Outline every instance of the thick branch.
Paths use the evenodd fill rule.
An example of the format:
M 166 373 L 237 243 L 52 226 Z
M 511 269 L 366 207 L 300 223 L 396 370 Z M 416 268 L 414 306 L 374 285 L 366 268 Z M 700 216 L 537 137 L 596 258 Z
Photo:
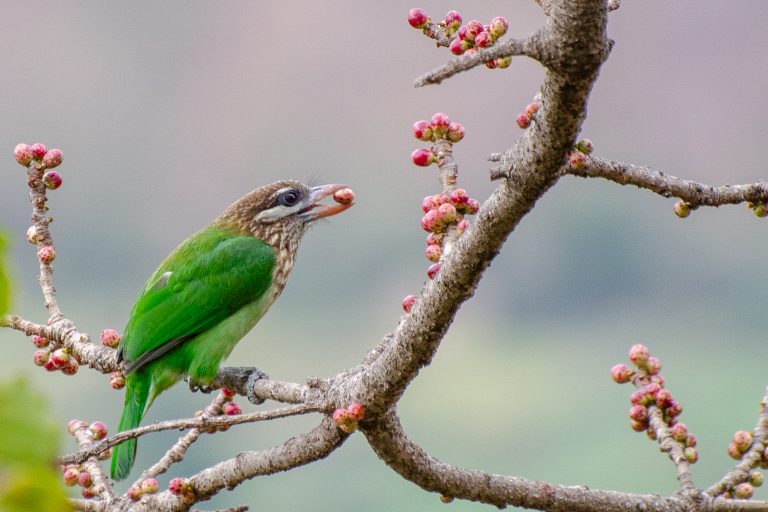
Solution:
M 604 178 L 622 185 L 629 184 L 652 191 L 664 197 L 678 197 L 693 207 L 704 206 L 718 206 L 728 204 L 737 204 L 745 202 L 759 203 L 768 202 L 768 183 L 760 181 L 752 184 L 713 186 L 672 176 L 646 167 L 596 158 L 589 158 L 585 167 L 581 169 L 568 168 L 564 171 L 575 176 L 595 178 Z
M 373 423 L 362 425 L 363 432 L 374 451 L 389 466 L 404 478 L 429 491 L 436 492 L 451 498 L 458 498 L 490 504 L 502 508 L 509 505 L 547 511 L 578 511 L 625 512 L 629 510 L 679 511 L 688 510 L 683 499 L 675 497 L 666 498 L 656 495 L 637 495 L 620 492 L 596 490 L 583 487 L 567 487 L 516 477 L 489 474 L 481 471 L 464 469 L 443 462 L 429 455 L 420 447 L 406 437 L 395 411 L 390 411 Z

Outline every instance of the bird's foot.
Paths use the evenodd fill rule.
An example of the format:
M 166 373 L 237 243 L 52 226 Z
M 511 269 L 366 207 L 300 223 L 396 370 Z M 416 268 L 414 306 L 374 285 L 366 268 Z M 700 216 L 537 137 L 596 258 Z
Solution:
M 188 384 L 190 391 L 195 392 L 199 392 L 209 394 L 217 388 L 213 387 L 209 384 L 202 383 L 194 379 L 189 376 L 185 376 L 184 379 Z
M 250 403 L 258 405 L 266 400 L 257 396 L 254 391 L 254 386 L 256 381 L 262 379 L 269 379 L 269 376 L 258 368 L 254 367 L 227 367 L 225 368 L 220 368 L 219 372 L 214 382 L 222 386 L 226 386 L 239 394 L 244 394 Z

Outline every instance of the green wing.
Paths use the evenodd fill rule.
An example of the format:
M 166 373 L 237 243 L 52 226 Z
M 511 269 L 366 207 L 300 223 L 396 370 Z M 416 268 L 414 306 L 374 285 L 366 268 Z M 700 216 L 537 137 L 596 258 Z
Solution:
M 274 249 L 253 236 L 240 236 L 220 227 L 209 227 L 199 232 L 183 243 L 163 262 L 150 279 L 134 307 L 126 327 L 119 354 L 127 364 L 126 369 L 130 372 L 157 358 L 189 339 L 211 328 L 247 304 L 259 299 L 270 287 L 275 260 Z

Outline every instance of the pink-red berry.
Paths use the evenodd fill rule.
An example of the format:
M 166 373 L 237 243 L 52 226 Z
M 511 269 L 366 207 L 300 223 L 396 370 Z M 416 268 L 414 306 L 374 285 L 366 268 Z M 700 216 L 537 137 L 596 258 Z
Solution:
M 681 443 L 685 443 L 688 437 L 688 430 L 684 423 L 676 423 L 671 429 L 671 433 L 673 438 L 677 441 Z
M 93 484 L 92 479 L 90 473 L 87 471 L 81 471 L 78 477 L 78 484 L 82 487 L 89 487 Z
M 402 303 L 402 307 L 405 312 L 408 313 L 410 312 L 417 299 L 415 295 L 408 295 L 403 299 Z
M 423 9 L 417 8 L 413 8 L 409 11 L 408 20 L 409 24 L 413 27 L 419 29 L 423 28 L 427 25 L 428 17 L 426 13 Z
M 89 425 L 89 429 L 91 436 L 93 440 L 99 440 L 104 439 L 107 435 L 107 427 L 103 422 L 99 421 L 95 421 Z
M 117 348 L 121 339 L 120 334 L 114 329 L 109 328 L 103 330 L 100 335 L 100 341 L 102 345 L 111 348 Z
M 185 481 L 181 478 L 172 478 L 169 484 L 168 489 L 171 494 L 178 495 L 182 494 L 187 486 Z
M 56 148 L 52 148 L 46 152 L 42 159 L 42 163 L 44 167 L 50 169 L 54 168 L 58 166 L 63 162 L 63 156 L 62 151 Z
M 71 357 L 68 350 L 64 348 L 60 348 L 55 350 L 51 353 L 50 360 L 56 368 L 61 368 L 68 363 Z
M 465 40 L 458 37 L 454 37 L 449 44 L 449 50 L 455 55 L 461 55 L 465 53 L 469 48 L 469 43 Z
M 476 35 L 474 41 L 476 47 L 481 48 L 485 48 L 493 44 L 493 40 L 491 34 L 487 32 L 483 31 Z
M 698 460 L 698 453 L 696 449 L 692 447 L 687 447 L 683 449 L 683 454 L 689 464 L 695 464 Z
M 539 110 L 540 106 L 538 102 L 534 101 L 529 104 L 525 107 L 524 113 L 528 116 L 532 118 Z
M 348 416 L 352 419 L 356 421 L 362 420 L 365 414 L 365 409 L 363 405 L 354 401 L 353 403 L 348 406 L 347 409 Z
M 31 152 L 34 159 L 39 161 L 43 158 L 47 151 L 47 149 L 44 144 L 40 143 L 36 143 L 31 146 Z
M 79 430 L 88 426 L 84 421 L 74 419 L 69 421 L 67 426 L 67 430 L 69 434 L 74 435 Z
M 445 226 L 443 222 L 440 214 L 437 208 L 429 211 L 423 216 L 421 221 L 421 225 L 424 230 L 428 232 L 439 232 L 443 230 Z
M 71 357 L 67 363 L 63 365 L 60 369 L 63 374 L 70 376 L 75 375 L 78 371 L 79 367 L 79 363 L 75 357 Z
M 634 344 L 630 349 L 629 354 L 629 358 L 632 363 L 638 366 L 643 366 L 647 361 L 649 356 L 649 352 L 646 346 L 639 344 Z
M 470 198 L 467 202 L 466 212 L 471 215 L 475 214 L 479 211 L 480 207 L 480 205 L 478 201 L 474 199 Z
M 426 245 L 435 245 L 442 246 L 442 242 L 444 237 L 444 233 L 428 233 L 426 240 Z
M 659 390 L 655 398 L 656 404 L 660 407 L 664 408 L 669 406 L 673 402 L 673 398 L 671 393 L 669 390 L 664 388 Z
M 242 413 L 242 411 L 239 405 L 234 402 L 228 402 L 223 406 L 223 410 L 224 414 L 229 415 L 237 415 Z
M 458 11 L 452 10 L 445 15 L 444 22 L 446 27 L 449 31 L 454 32 L 461 26 L 462 21 L 462 17 Z
M 754 489 L 752 485 L 748 482 L 745 482 L 738 484 L 734 487 L 733 492 L 734 497 L 738 499 L 748 499 L 752 498 L 754 493 Z
M 26 144 L 20 143 L 15 146 L 14 151 L 14 157 L 20 165 L 27 166 L 31 162 L 33 158 L 33 154 L 32 150 L 30 146 Z
M 614 381 L 618 383 L 624 383 L 629 382 L 634 373 L 635 372 L 623 364 L 618 364 L 611 369 L 611 375 Z
M 659 373 L 661 369 L 661 365 L 660 360 L 655 357 L 651 356 L 646 360 L 645 370 L 648 375 L 655 375 Z
M 49 264 L 55 260 L 56 255 L 54 247 L 49 245 L 47 245 L 39 248 L 37 252 L 37 256 L 40 262 L 44 264 Z
M 489 31 L 491 35 L 495 38 L 501 37 L 505 35 L 508 29 L 508 24 L 507 19 L 501 16 L 497 16 L 492 19 L 489 26 Z
M 444 224 L 448 224 L 454 221 L 457 217 L 457 212 L 456 207 L 449 203 L 446 203 L 439 206 L 437 210 L 440 220 Z
M 464 138 L 465 132 L 464 127 L 460 123 L 452 122 L 449 126 L 446 136 L 448 140 L 454 143 L 458 142 Z
M 34 352 L 33 357 L 33 363 L 37 366 L 44 366 L 49 360 L 50 355 L 50 351 L 46 349 L 42 349 Z
M 583 169 L 586 165 L 587 160 L 585 154 L 578 151 L 572 151 L 568 156 L 570 166 L 575 169 Z
M 427 274 L 429 279 L 434 279 L 440 271 L 441 265 L 440 263 L 435 263 L 431 265 L 430 265 L 427 270 Z
M 419 148 L 412 153 L 411 157 L 412 161 L 415 165 L 425 167 L 430 165 L 436 161 L 436 158 L 434 154 L 431 149 L 425 148 Z
M 459 236 L 464 233 L 469 226 L 470 225 L 470 221 L 466 219 L 463 219 L 458 223 L 456 228 L 456 232 Z
M 61 176 L 59 172 L 53 170 L 46 172 L 43 176 L 42 181 L 46 188 L 50 190 L 54 190 L 58 189 L 61 185 L 63 181 Z
M 442 254 L 442 246 L 434 244 L 432 245 L 428 245 L 425 250 L 425 255 L 426 259 L 433 262 L 438 262 Z
M 648 411 L 646 407 L 642 405 L 633 405 L 630 410 L 629 416 L 631 420 L 638 421 L 643 421 L 647 420 L 648 416 Z
M 734 442 L 732 442 L 728 445 L 727 450 L 727 452 L 729 456 L 735 460 L 739 460 L 743 457 L 743 453 L 737 446 Z
M 529 116 L 525 113 L 522 113 L 517 116 L 516 121 L 517 125 L 522 129 L 525 129 L 529 127 L 531 123 L 532 119 L 533 118 Z
M 75 467 L 68 467 L 64 472 L 62 476 L 63 481 L 65 485 L 70 486 L 74 486 L 78 483 L 80 472 L 80 470 Z
M 50 341 L 46 338 L 42 336 L 37 335 L 33 335 L 32 337 L 32 341 L 35 347 L 40 348 L 44 348 L 48 346 Z
M 125 385 L 125 377 L 121 371 L 115 371 L 110 374 L 110 384 L 113 389 L 117 390 L 122 389 Z
M 467 29 L 466 36 L 469 41 L 474 41 L 478 35 L 484 31 L 483 25 L 477 20 L 470 20 L 466 25 Z
M 419 120 L 413 124 L 412 130 L 415 137 L 420 140 L 425 141 L 431 141 L 433 137 L 432 127 L 429 121 L 423 120 Z
M 333 195 L 333 200 L 339 204 L 347 205 L 353 203 L 355 199 L 355 195 L 354 191 L 350 188 L 344 188 L 337 190 Z
M 433 115 L 431 119 L 431 124 L 434 132 L 437 137 L 442 137 L 446 134 L 451 123 L 450 119 L 445 113 L 438 112 Z
M 225 386 L 224 386 L 220 388 L 220 391 L 223 396 L 228 399 L 233 399 L 236 394 L 234 391 L 229 388 Z

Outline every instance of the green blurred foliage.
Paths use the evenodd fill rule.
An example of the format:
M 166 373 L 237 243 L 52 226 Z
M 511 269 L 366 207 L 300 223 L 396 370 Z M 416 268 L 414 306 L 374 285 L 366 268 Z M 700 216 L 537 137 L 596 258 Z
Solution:
M 10 306 L 11 286 L 6 257 L 7 248 L 6 235 L 3 231 L 0 231 L 0 316 L 6 314 L 9 310 Z
M 59 432 L 49 413 L 49 409 L 41 394 L 33 390 L 25 380 L 18 378 L 0 383 L 0 512 L 50 511 L 54 512 L 71 510 L 56 469 L 55 458 L 58 452 L 59 442 Z

